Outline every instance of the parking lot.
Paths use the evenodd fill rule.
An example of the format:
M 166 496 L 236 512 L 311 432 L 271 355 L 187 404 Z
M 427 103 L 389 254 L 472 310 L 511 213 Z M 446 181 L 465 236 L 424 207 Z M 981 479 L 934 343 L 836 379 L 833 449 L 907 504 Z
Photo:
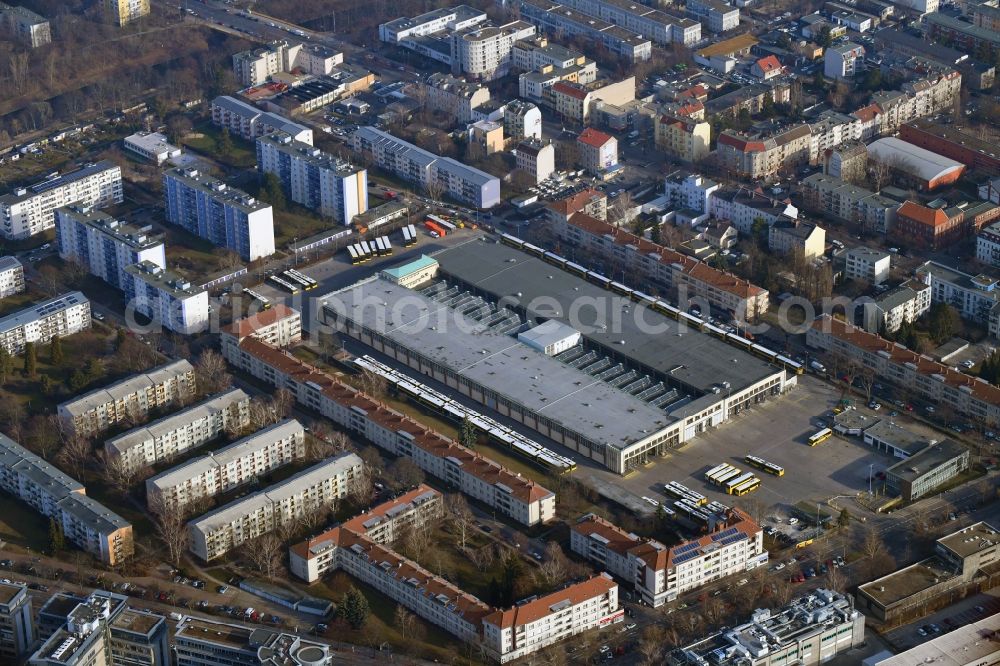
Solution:
M 941 610 L 889 632 L 885 637 L 898 651 L 907 650 L 926 642 L 959 627 L 1000 612 L 1000 599 L 994 591 L 971 596 Z
M 813 503 L 846 496 L 853 497 L 861 490 L 867 490 L 870 470 L 876 472 L 892 463 L 887 456 L 874 452 L 856 438 L 833 437 L 816 447 L 809 447 L 806 439 L 818 429 L 817 419 L 837 405 L 840 398 L 840 390 L 809 375 L 802 375 L 796 389 L 783 396 L 739 415 L 716 430 L 698 436 L 679 451 L 624 479 L 607 472 L 586 468 L 577 473 L 592 478 L 596 484 L 614 484 L 636 495 L 650 497 L 663 501 L 662 484 L 672 480 L 726 504 L 745 504 L 753 498 L 767 510 L 767 515 L 787 519 L 792 506 L 802 501 Z M 753 471 L 742 459 L 749 453 L 784 467 L 785 476 L 777 477 L 761 471 L 757 474 L 762 482 L 759 490 L 738 500 L 704 480 L 704 472 L 723 461 L 746 471 Z M 842 505 L 854 507 L 846 500 Z

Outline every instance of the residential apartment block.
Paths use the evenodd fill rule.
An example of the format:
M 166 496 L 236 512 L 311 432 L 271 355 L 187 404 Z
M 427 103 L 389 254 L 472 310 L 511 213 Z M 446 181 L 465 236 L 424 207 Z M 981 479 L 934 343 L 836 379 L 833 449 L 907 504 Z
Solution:
M 54 209 L 73 204 L 79 204 L 89 207 L 101 207 L 123 202 L 121 168 L 109 161 L 101 161 L 62 175 L 55 175 L 27 188 L 20 188 L 0 197 L 0 235 L 9 239 L 24 239 L 54 227 Z
M 454 61 L 452 35 L 488 24 L 488 17 L 486 13 L 465 5 L 461 5 L 451 8 L 441 8 L 411 18 L 404 17 L 379 25 L 379 40 L 411 50 L 423 56 L 451 66 Z
M 594 175 L 603 176 L 618 169 L 618 146 L 616 138 L 591 127 L 586 127 L 577 138 L 578 158 L 578 164 Z
M 0 658 L 7 663 L 16 664 L 34 645 L 36 640 L 31 601 L 26 584 L 12 583 L 0 583 Z
M 124 270 L 127 266 L 147 261 L 162 268 L 166 267 L 165 249 L 162 235 L 151 235 L 149 227 L 140 227 L 119 221 L 101 211 L 78 206 L 67 206 L 55 210 L 57 244 L 62 260 L 77 262 L 92 274 L 117 289 L 124 290 L 133 278 Z
M 768 246 L 771 251 L 777 254 L 788 255 L 798 255 L 808 260 L 814 260 L 822 257 L 825 252 L 825 230 L 818 225 L 795 220 L 784 219 L 770 226 L 768 236 Z
M 717 154 L 724 167 L 735 172 L 740 176 L 754 180 L 772 176 L 785 167 L 809 163 L 811 136 L 809 124 L 798 124 L 770 134 L 756 133 L 748 134 L 725 129 L 719 136 L 717 143 Z
M 740 23 L 740 10 L 736 7 L 725 3 L 720 0 L 686 0 L 685 5 L 687 12 L 703 23 L 711 33 L 719 33 L 738 28 Z
M 251 482 L 273 470 L 305 457 L 305 431 L 301 423 L 293 419 L 286 419 L 211 453 L 184 463 L 146 480 L 147 502 L 150 507 L 159 506 L 179 511 L 189 504 L 210 498 Z
M 555 172 L 555 149 L 551 142 L 545 143 L 537 139 L 525 140 L 518 143 L 514 151 L 516 158 L 517 168 L 530 176 L 535 184 L 541 183 Z
M 333 506 L 345 497 L 362 472 L 363 463 L 356 454 L 347 452 L 327 459 L 281 482 L 233 501 L 190 522 L 188 526 L 191 537 L 190 550 L 202 560 L 206 562 L 221 556 L 243 543 L 273 530 L 310 512 Z
M 720 184 L 699 174 L 678 172 L 668 175 L 664 180 L 664 194 L 667 198 L 671 206 L 680 216 L 690 220 L 692 224 L 699 224 L 708 217 L 713 194 L 721 188 Z
M 212 101 L 211 110 L 213 124 L 226 129 L 233 135 L 254 142 L 258 137 L 278 132 L 286 133 L 294 139 L 311 145 L 313 141 L 313 131 L 309 127 L 294 122 L 277 113 L 263 111 L 254 106 L 236 98 L 228 96 L 219 96 Z
M 769 303 L 768 291 L 728 273 L 675 251 L 653 243 L 587 215 L 576 213 L 564 221 L 554 220 L 553 231 L 563 242 L 608 260 L 621 261 L 633 279 L 641 282 L 647 290 L 654 286 L 667 293 L 681 295 L 683 301 L 701 297 L 720 314 L 729 313 L 738 318 L 752 321 L 767 310 Z
M 993 266 L 1000 266 L 1000 222 L 984 227 L 977 236 L 976 251 L 976 259 L 985 264 Z
M 91 324 L 90 302 L 80 291 L 72 291 L 15 312 L 0 319 L 0 345 L 12 355 L 20 354 L 29 342 L 39 345 L 49 342 L 53 336 L 65 337 L 90 328 Z
M 582 516 L 570 529 L 570 547 L 573 552 L 597 564 L 606 571 L 629 583 L 645 604 L 656 607 L 675 600 L 681 595 L 727 576 L 742 573 L 765 564 L 769 554 L 764 550 L 762 529 L 741 509 L 733 509 L 711 532 L 693 541 L 681 543 L 669 548 L 657 541 L 638 537 L 593 514 Z
M 629 29 L 578 11 L 567 6 L 546 0 L 519 0 L 521 18 L 538 26 L 539 30 L 549 34 L 560 34 L 570 38 L 578 36 L 604 46 L 610 52 L 617 55 L 630 62 L 638 62 L 648 60 L 652 57 L 652 44 L 650 40 Z M 667 39 L 668 29 L 661 28 L 660 33 Z
M 542 91 L 542 103 L 550 107 L 564 120 L 582 125 L 589 125 L 594 111 L 601 101 L 606 105 L 623 106 L 635 101 L 636 85 L 634 75 L 618 81 L 604 79 L 585 84 L 562 79 Z
M 905 323 L 912 323 L 931 307 L 931 286 L 915 279 L 904 283 L 879 295 L 870 302 L 865 303 L 862 326 L 869 333 L 881 334 L 883 332 L 894 333 Z
M 864 246 L 859 246 L 848 250 L 845 255 L 846 261 L 845 265 L 844 276 L 849 279 L 862 280 L 873 285 L 880 285 L 888 278 L 891 265 L 891 256 L 888 252 Z
M 511 52 L 516 42 L 532 37 L 536 31 L 535 26 L 524 21 L 515 21 L 499 26 L 478 26 L 468 30 L 451 34 L 452 67 L 453 73 L 462 73 L 473 78 L 490 80 L 505 75 L 509 72 L 511 63 Z
M 82 485 L 6 436 L 0 434 L 0 488 L 60 525 L 67 540 L 109 565 L 118 564 L 133 553 L 132 525 L 87 495 Z
M 513 100 L 504 107 L 504 134 L 509 140 L 518 141 L 525 139 L 542 139 L 542 119 L 540 109 L 533 103 L 520 100 Z
M 441 193 L 478 208 L 490 208 L 500 203 L 500 183 L 499 178 L 450 158 L 441 157 L 373 127 L 368 126 L 357 129 L 352 136 L 354 152 L 371 157 L 376 165 L 402 178 L 429 189 L 440 189 Z
M 690 45 L 702 39 L 701 25 L 698 21 L 672 15 L 645 5 L 617 0 L 566 0 L 558 10 L 551 10 L 555 13 L 568 14 L 567 8 L 571 8 L 585 15 L 597 24 L 598 20 L 607 22 L 662 45 L 677 43 Z
M 37 48 L 51 43 L 51 34 L 49 21 L 42 16 L 22 6 L 11 6 L 0 2 L 0 24 L 9 36 L 16 41 L 32 48 Z
M 289 569 L 291 573 L 310 583 L 315 582 L 328 572 L 337 568 L 337 539 L 339 531 L 347 530 L 363 536 L 377 544 L 390 545 L 410 529 L 441 518 L 444 514 L 444 499 L 441 493 L 421 483 L 418 487 L 328 530 L 290 547 L 289 552 Z
M 670 651 L 666 660 L 666 666 L 685 666 L 710 663 L 752 666 L 775 666 L 779 664 L 794 663 L 804 666 L 816 666 L 830 660 L 836 655 L 858 647 L 865 642 L 865 616 L 856 610 L 851 597 L 827 589 L 819 588 L 808 595 L 794 600 L 784 608 L 775 610 L 759 609 L 752 614 L 751 620 L 702 639 L 690 645 Z
M 0 298 L 2 298 L 23 292 L 25 289 L 25 285 L 23 265 L 13 256 L 0 257 Z
M 167 329 L 180 334 L 192 334 L 200 332 L 208 325 L 209 319 L 208 291 L 147 260 L 125 267 L 126 279 L 124 290 L 127 303 L 126 310 L 132 309 Z
M 221 340 L 223 348 L 230 345 L 237 346 L 246 338 L 253 337 L 271 346 L 280 348 L 289 346 L 301 340 L 302 329 L 301 314 L 296 310 L 280 303 L 276 303 L 270 308 L 244 318 L 236 320 L 226 329 L 221 332 Z
M 863 224 L 865 229 L 873 233 L 886 234 L 895 226 L 897 212 L 901 205 L 898 201 L 885 197 L 862 187 L 847 183 L 840 179 L 820 173 L 815 173 L 802 180 L 801 184 L 806 207 L 812 211 L 819 212 L 844 220 Z
M 83 436 L 91 436 L 127 419 L 142 420 L 153 409 L 187 402 L 196 394 L 194 367 L 186 360 L 177 360 L 152 369 L 60 404 L 57 411 L 64 424 L 76 434 Z
M 277 388 L 286 388 L 294 395 L 298 403 L 321 414 L 343 427 L 395 455 L 408 457 L 427 473 L 454 485 L 464 494 L 485 504 L 521 524 L 530 526 L 550 520 L 555 516 L 555 493 L 465 448 L 448 438 L 391 409 L 290 355 L 252 338 L 246 338 L 238 345 L 223 346 L 223 352 L 231 365 Z
M 333 649 L 328 645 L 304 638 L 297 633 L 290 633 L 239 624 L 231 624 L 187 615 L 178 623 L 172 640 L 176 666 L 333 666 L 335 657 Z
M 828 78 L 839 80 L 853 78 L 862 65 L 865 54 L 865 47 L 849 42 L 828 46 L 824 53 L 824 75 Z
M 315 76 L 328 76 L 334 71 L 334 67 L 343 63 L 344 54 L 318 44 L 289 43 L 283 39 L 264 46 L 237 53 L 232 56 L 233 70 L 241 86 L 259 86 L 267 82 L 272 76 L 281 72 L 290 72 L 296 69 Z
M 713 189 L 713 181 L 709 181 L 701 187 L 691 186 L 691 189 L 713 190 L 709 198 L 708 211 L 713 218 L 729 221 L 741 235 L 752 235 L 757 220 L 762 220 L 769 228 L 783 221 L 798 219 L 798 208 L 792 204 L 790 198 L 780 199 L 750 188 L 723 189 L 717 186 Z
M 655 143 L 657 147 L 667 154 L 686 162 L 697 162 L 708 155 L 711 132 L 711 124 L 686 115 L 670 113 L 664 113 L 656 115 L 655 122 Z
M 146 16 L 150 13 L 150 4 L 149 0 L 103 0 L 105 11 L 111 20 L 121 27 L 138 20 Z
M 931 287 L 932 302 L 941 302 L 949 304 L 957 310 L 962 317 L 986 327 L 991 337 L 1000 337 L 1000 306 L 1000 280 L 991 276 L 983 274 L 973 276 L 930 260 L 916 270 L 917 277 Z
M 875 371 L 880 380 L 902 387 L 921 399 L 951 408 L 957 413 L 991 426 L 1000 425 L 1000 389 L 979 378 L 970 376 L 911 351 L 902 346 L 823 314 L 815 320 L 807 333 L 807 344 L 811 347 L 840 355 Z
M 235 252 L 245 261 L 254 261 L 270 256 L 275 253 L 273 211 L 270 204 L 259 200 L 239 189 L 231 188 L 221 181 L 193 168 L 177 168 L 163 172 L 163 179 L 166 217 L 168 221 L 181 227 L 221 248 L 227 248 Z
M 109 455 L 117 459 L 130 469 L 140 469 L 161 461 L 169 460 L 189 450 L 204 445 L 226 432 L 239 432 L 249 425 L 249 396 L 241 389 L 231 389 L 215 395 L 191 407 L 143 426 L 138 427 L 106 441 L 104 446 Z
M 354 217 L 368 210 L 367 170 L 353 165 L 321 151 L 284 133 L 277 133 L 257 138 L 256 144 L 258 169 L 261 175 L 272 174 L 278 178 L 288 198 L 346 226 L 350 224 Z
M 427 77 L 427 80 L 420 85 L 426 97 L 426 103 L 429 109 L 445 113 L 455 124 L 467 124 L 472 122 L 475 110 L 490 101 L 490 89 L 477 82 L 471 82 L 443 73 L 434 73 Z

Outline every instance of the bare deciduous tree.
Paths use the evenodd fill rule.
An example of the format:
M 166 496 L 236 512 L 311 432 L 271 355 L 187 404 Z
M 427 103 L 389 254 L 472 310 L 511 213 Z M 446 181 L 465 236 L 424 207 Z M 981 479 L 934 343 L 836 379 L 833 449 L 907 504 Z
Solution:
M 358 376 L 358 380 L 359 390 L 375 400 L 381 400 L 386 396 L 388 386 L 387 381 L 383 376 L 368 370 L 363 370 Z
M 232 376 L 227 372 L 228 368 L 225 360 L 220 353 L 210 348 L 206 348 L 200 354 L 195 366 L 196 382 L 199 392 L 203 394 L 214 394 L 232 387 Z
M 466 551 L 467 545 L 468 535 L 473 523 L 473 515 L 469 506 L 468 502 L 464 496 L 458 493 L 453 493 L 446 496 L 445 503 L 447 514 L 450 519 L 450 524 L 455 530 L 459 540 L 459 546 L 462 551 Z
M 423 470 L 411 459 L 405 458 L 399 458 L 390 464 L 384 475 L 389 486 L 395 490 L 406 490 L 411 489 L 423 482 L 425 477 Z
M 114 492 L 124 499 L 137 482 L 151 475 L 151 470 L 146 467 L 137 467 L 129 464 L 120 456 L 113 456 L 103 449 L 98 451 L 96 457 L 100 467 L 100 472 L 103 479 Z
M 431 523 L 425 522 L 423 523 L 416 523 L 409 526 L 403 538 L 403 549 L 406 554 L 413 559 L 419 562 L 423 559 L 431 545 L 432 541 L 432 528 Z
M 349 439 L 345 433 L 333 431 L 324 426 L 321 427 L 315 423 L 311 429 L 311 436 L 306 438 L 306 458 L 311 461 L 319 461 L 348 450 L 349 445 Z
M 149 509 L 153 517 L 157 536 L 165 547 L 168 561 L 176 568 L 180 567 L 183 555 L 189 543 L 190 535 L 187 527 L 185 513 L 180 509 L 169 506 L 160 499 L 151 499 Z
M 241 554 L 253 570 L 268 580 L 273 580 L 282 565 L 282 558 L 283 544 L 278 535 L 272 532 L 264 534 L 244 543 L 240 548 Z
M 86 466 L 93 454 L 93 448 L 90 441 L 83 437 L 75 434 L 68 437 L 57 455 L 56 460 L 76 479 L 81 480 Z

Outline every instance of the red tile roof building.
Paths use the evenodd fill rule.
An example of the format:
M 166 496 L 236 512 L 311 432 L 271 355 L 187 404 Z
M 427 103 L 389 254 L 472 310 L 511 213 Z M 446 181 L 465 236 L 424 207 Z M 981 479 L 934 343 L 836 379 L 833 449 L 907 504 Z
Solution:
M 751 74 L 757 78 L 764 80 L 768 80 L 774 77 L 782 75 L 782 66 L 775 55 L 770 55 L 756 61 L 751 67 Z
M 272 346 L 279 347 L 289 346 L 301 340 L 301 316 L 299 312 L 281 303 L 276 303 L 270 308 L 256 313 L 250 316 L 236 320 L 227 328 L 223 332 L 233 337 L 237 344 L 247 337 L 254 337 Z
M 891 230 L 892 235 L 909 245 L 936 250 L 952 245 L 970 233 L 963 211 L 958 207 L 940 208 L 932 208 L 913 201 L 905 201 L 897 211 L 895 224 Z

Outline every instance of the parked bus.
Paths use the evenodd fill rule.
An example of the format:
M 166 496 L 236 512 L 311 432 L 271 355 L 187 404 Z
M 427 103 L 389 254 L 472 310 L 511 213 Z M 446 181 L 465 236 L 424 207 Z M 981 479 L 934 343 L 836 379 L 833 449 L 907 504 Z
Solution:
M 686 499 L 700 506 L 707 503 L 707 498 L 700 494 L 675 481 L 672 481 L 664 485 L 664 492 L 669 495 L 677 499 Z
M 458 228 L 453 224 L 444 219 L 439 216 L 433 215 L 427 215 L 427 219 L 436 224 L 444 228 L 448 232 L 453 232 Z
M 808 438 L 809 446 L 814 447 L 824 442 L 831 437 L 833 433 L 831 429 L 827 428 L 823 428 Z
M 276 275 L 268 276 L 269 280 L 292 294 L 297 294 L 300 290 L 298 286 Z
M 733 490 L 738 486 L 755 477 L 754 472 L 747 472 L 726 482 L 724 486 L 725 489 L 728 494 L 732 494 Z
M 408 245 L 412 245 L 417 243 L 418 239 L 415 227 L 413 224 L 409 224 L 406 228 L 409 232 L 410 238 Z
M 744 473 L 739 468 L 734 467 L 718 475 L 712 483 L 721 487 L 725 487 L 725 484 L 734 479 L 742 475 Z
M 261 303 L 262 309 L 269 309 L 271 306 L 270 300 L 254 291 L 245 287 L 242 292 Z
M 744 460 L 752 466 L 760 470 L 780 477 L 784 475 L 784 469 L 780 466 L 753 455 L 747 455 Z
M 351 260 L 351 263 L 355 265 L 359 264 L 361 260 L 353 244 L 346 247 Z
M 303 284 L 305 289 L 313 289 L 318 286 L 318 282 L 312 278 L 294 269 L 290 269 L 285 272 L 293 277 L 302 284 Z
M 706 480 L 714 483 L 715 477 L 721 473 L 733 467 L 733 466 L 726 463 L 722 463 L 712 468 L 704 475 Z
M 385 250 L 385 254 L 388 256 L 393 254 L 393 249 L 392 245 L 388 236 L 384 236 L 380 238 L 384 246 Z
M 730 490 L 730 494 L 737 496 L 742 496 L 758 489 L 760 485 L 760 479 L 755 477 L 747 481 L 746 481 Z
M 447 233 L 446 229 L 433 221 L 434 220 L 429 219 L 425 223 L 425 227 L 428 231 L 432 233 L 436 233 L 440 237 L 445 237 Z

